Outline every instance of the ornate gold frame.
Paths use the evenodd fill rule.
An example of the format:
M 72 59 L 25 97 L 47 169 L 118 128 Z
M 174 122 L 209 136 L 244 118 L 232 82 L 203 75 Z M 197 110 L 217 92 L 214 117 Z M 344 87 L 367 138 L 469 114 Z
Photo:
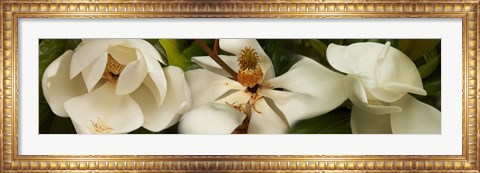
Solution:
M 218 1 L 192 1 L 154 2 L 146 0 L 130 1 L 113 0 L 105 1 L 80 0 L 69 2 L 59 0 L 37 1 L 23 1 L 7 0 L 0 3 L 1 32 L 0 37 L 0 46 L 2 61 L 0 61 L 2 81 L 0 84 L 2 116 L 0 120 L 1 143 L 0 170 L 7 172 L 82 171 L 116 171 L 149 172 L 161 170 L 175 172 L 182 172 L 195 169 L 240 170 L 253 172 L 266 171 L 318 170 L 329 171 L 378 171 L 382 172 L 423 171 L 433 170 L 447 172 L 479 172 L 479 119 L 477 111 L 480 105 L 477 101 L 480 81 L 476 80 L 480 77 L 477 64 L 480 48 L 478 42 L 480 7 L 479 0 L 468 0 L 456 1 L 450 0 L 428 1 L 424 2 L 411 0 L 398 2 L 385 0 L 359 1 L 353 0 L 336 0 L 328 1 L 306 0 L 294 2 L 283 0 L 222 2 Z M 462 145 L 462 155 L 456 156 L 346 156 L 342 155 L 334 156 L 303 155 L 289 156 L 105 156 L 27 156 L 18 154 L 18 80 L 17 19 L 26 17 L 39 18 L 112 18 L 191 17 L 259 17 L 274 18 L 278 17 L 295 18 L 395 18 L 403 17 L 416 18 L 461 18 L 463 36 L 462 103 L 463 134 Z

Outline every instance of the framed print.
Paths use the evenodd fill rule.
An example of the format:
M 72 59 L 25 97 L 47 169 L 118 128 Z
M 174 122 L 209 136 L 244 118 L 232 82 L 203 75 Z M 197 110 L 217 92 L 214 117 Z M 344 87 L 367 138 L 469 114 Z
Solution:
M 84 171 L 127 172 L 182 172 L 200 170 L 266 172 L 298 171 L 383 172 L 479 172 L 478 159 L 478 53 L 479 1 L 394 2 L 390 1 L 274 1 L 212 2 L 185 1 L 163 2 L 139 1 L 54 1 L 1 1 L 1 77 L 1 170 L 7 172 L 57 171 L 66 172 Z

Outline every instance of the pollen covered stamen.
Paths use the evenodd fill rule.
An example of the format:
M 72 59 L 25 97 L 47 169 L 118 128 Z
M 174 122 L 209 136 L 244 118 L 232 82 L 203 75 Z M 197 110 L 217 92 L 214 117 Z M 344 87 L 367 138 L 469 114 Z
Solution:
M 98 119 L 94 122 L 95 121 L 90 121 L 92 125 L 91 128 L 92 133 L 97 134 L 106 134 L 111 133 L 114 129 L 110 127 L 106 124 L 99 118 L 96 118 Z
M 104 73 L 104 75 L 110 82 L 115 83 L 117 80 L 121 72 L 122 72 L 125 67 L 125 65 L 118 63 L 109 53 L 106 67 Z
M 241 69 L 255 69 L 257 66 L 259 62 L 259 58 L 257 53 L 254 48 L 253 50 L 251 47 L 245 47 L 241 52 L 239 57 L 238 60 L 239 65 Z
M 259 65 L 259 58 L 257 52 L 254 51 L 256 50 L 249 47 L 245 47 L 241 52 L 238 59 L 239 69 L 237 77 L 238 82 L 247 87 L 253 87 L 257 84 L 261 82 L 263 79 L 263 74 L 262 70 Z

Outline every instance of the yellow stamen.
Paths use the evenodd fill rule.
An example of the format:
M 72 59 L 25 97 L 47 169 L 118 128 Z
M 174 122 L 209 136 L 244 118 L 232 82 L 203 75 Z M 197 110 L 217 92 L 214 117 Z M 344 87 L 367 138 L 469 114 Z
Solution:
M 263 72 L 259 65 L 259 58 L 257 52 L 253 49 L 249 47 L 247 47 L 242 50 L 238 59 L 239 69 L 237 77 L 237 81 L 243 85 L 244 86 L 249 87 L 253 87 L 257 84 L 260 83 L 263 79 Z
M 107 125 L 99 118 L 96 118 L 98 119 L 94 122 L 95 121 L 90 121 L 92 125 L 91 129 L 92 133 L 97 134 L 106 134 L 111 133 L 114 129 Z
M 257 65 L 259 62 L 259 58 L 257 52 L 253 49 L 249 47 L 245 47 L 241 52 L 239 57 L 238 60 L 239 65 L 241 69 L 255 69 Z
M 104 76 L 111 82 L 114 83 L 116 82 L 118 78 L 120 73 L 122 72 L 125 67 L 125 65 L 119 63 L 109 54 L 108 53 L 108 58 L 106 67 L 104 72 Z

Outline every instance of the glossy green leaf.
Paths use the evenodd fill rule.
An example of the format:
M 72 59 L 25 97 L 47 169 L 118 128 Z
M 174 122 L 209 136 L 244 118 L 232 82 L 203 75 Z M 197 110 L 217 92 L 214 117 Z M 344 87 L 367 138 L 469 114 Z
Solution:
M 343 39 L 318 39 L 321 41 L 322 41 L 328 48 L 329 44 L 345 45 L 345 40 Z
M 321 41 L 320 40 L 310 39 L 309 38 L 308 42 L 312 47 L 314 51 L 318 53 L 324 58 L 326 58 L 327 45 Z
M 196 42 L 192 40 L 190 45 L 183 50 L 183 54 L 188 58 L 190 58 L 196 56 L 207 56 L 208 54 L 202 49 L 200 45 Z M 213 48 L 214 40 L 208 39 L 207 40 L 203 40 L 207 46 L 209 46 L 213 51 Z M 221 55 L 226 54 L 223 52 L 222 52 L 217 53 Z M 219 50 L 220 52 L 220 49 Z
M 50 134 L 75 134 L 76 132 L 72 122 L 70 118 L 65 118 L 57 116 L 56 115 L 53 119 L 50 130 Z
M 345 44 L 343 45 L 348 45 L 361 42 L 366 42 L 369 40 L 367 39 L 345 39 L 343 43 Z
M 431 75 L 436 69 L 437 68 L 440 61 L 440 55 L 438 55 L 438 56 L 430 60 L 425 64 L 419 67 L 419 72 L 422 78 L 423 79 Z
M 439 63 L 438 67 L 430 76 L 423 80 L 423 88 L 427 91 L 427 95 L 426 96 L 414 95 L 412 95 L 420 101 L 430 105 L 440 110 L 441 110 L 441 70 L 440 65 Z
M 159 39 L 161 45 L 162 45 L 166 52 L 168 63 L 170 65 L 179 67 L 183 70 L 186 71 L 191 63 L 190 59 L 186 57 L 183 53 L 184 45 L 186 40 L 165 39 Z
M 41 87 L 41 82 L 43 74 L 45 70 L 54 60 L 60 56 L 67 50 L 74 50 L 81 41 L 80 39 L 42 39 L 39 43 L 39 99 L 39 133 L 43 134 L 46 133 L 72 133 L 71 129 L 73 126 L 64 128 L 61 122 L 63 122 L 67 119 L 70 121 L 68 118 L 61 118 L 55 115 L 51 110 L 43 95 Z M 67 122 L 66 126 L 69 126 Z
M 427 92 L 427 96 L 422 96 L 414 95 L 418 100 L 430 105 L 440 110 L 441 110 L 441 56 L 437 49 L 439 49 L 440 45 L 436 45 L 438 46 L 429 52 L 418 59 L 415 62 L 419 68 L 419 72 L 423 80 L 423 87 Z M 419 66 L 418 64 L 423 64 Z
M 322 49 L 321 41 L 318 40 L 316 41 L 309 39 L 289 39 L 287 40 L 282 40 L 286 43 L 282 43 L 284 48 L 288 48 L 292 53 L 305 56 L 317 62 L 324 63 L 328 63 L 325 56 L 326 52 L 326 47 Z
M 51 125 L 53 120 L 55 116 L 51 109 L 43 97 L 40 97 L 39 112 L 39 133 L 42 134 L 48 134 L 50 131 Z
M 423 86 L 425 90 L 426 90 L 428 95 L 432 95 L 437 92 L 441 90 L 441 72 L 440 68 L 439 68 L 435 70 L 432 75 L 427 78 L 423 81 Z
M 413 60 L 415 60 L 419 58 L 427 53 L 432 50 L 435 46 L 439 44 L 441 40 L 439 39 L 400 39 L 399 42 L 399 49 L 403 52 Z
M 208 56 L 208 55 L 201 47 L 201 46 L 194 41 L 192 40 L 190 45 L 183 50 L 183 53 L 186 57 L 188 59 L 191 61 L 191 58 L 195 56 Z M 213 51 L 213 48 L 214 40 L 210 39 L 204 40 L 204 41 Z M 190 63 L 190 65 L 187 70 L 191 70 L 196 69 L 201 67 L 194 63 Z M 229 53 L 225 52 L 220 49 L 217 50 L 219 51 L 218 54 L 221 55 L 229 55 Z
M 285 40 L 276 40 L 270 39 L 272 40 L 265 40 L 261 42 L 264 44 L 264 49 L 266 53 L 270 58 L 272 61 L 275 71 L 276 76 L 279 76 L 283 74 L 289 70 L 293 65 L 301 59 L 301 57 L 293 52 L 292 51 L 289 47 L 289 46 Z
M 46 68 L 52 62 L 61 55 L 67 50 L 72 49 L 72 50 L 82 41 L 78 39 L 70 40 L 72 39 L 44 39 L 40 42 L 39 47 L 39 68 L 40 72 L 39 75 L 39 79 L 41 79 Z
M 307 119 L 300 121 L 292 126 L 289 133 L 294 134 L 351 134 L 350 121 L 350 110 L 346 108 L 339 108 L 323 115 L 318 116 L 313 118 Z

